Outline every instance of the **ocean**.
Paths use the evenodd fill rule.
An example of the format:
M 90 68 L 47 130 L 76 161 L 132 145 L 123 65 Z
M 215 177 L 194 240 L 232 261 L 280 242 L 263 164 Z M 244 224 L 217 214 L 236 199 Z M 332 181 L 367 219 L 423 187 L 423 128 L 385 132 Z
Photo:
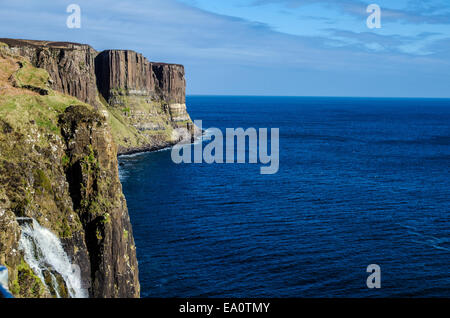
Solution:
M 280 159 L 278 174 L 260 175 L 260 164 L 174 164 L 169 150 L 120 157 L 120 176 L 131 217 L 138 256 L 142 297 L 446 297 L 450 295 L 450 99 L 420 99 L 190 96 L 186 99 L 191 119 L 203 121 L 203 128 L 218 127 L 225 132 L 225 128 L 280 128 Z M 381 272 L 381 288 L 369 289 L 366 284 L 369 264 L 379 264 Z

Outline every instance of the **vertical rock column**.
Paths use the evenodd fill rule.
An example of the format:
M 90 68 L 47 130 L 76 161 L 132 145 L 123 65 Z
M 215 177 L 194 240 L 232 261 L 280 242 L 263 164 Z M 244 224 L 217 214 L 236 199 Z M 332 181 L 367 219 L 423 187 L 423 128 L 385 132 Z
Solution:
M 60 116 L 59 123 L 67 147 L 66 154 L 69 159 L 66 172 L 69 188 L 75 211 L 78 213 L 85 232 L 86 244 L 90 259 L 91 273 L 91 296 L 96 297 L 139 297 L 140 289 L 138 278 L 138 267 L 134 239 L 125 199 L 119 179 L 118 172 L 117 149 L 104 119 L 95 111 L 91 110 L 84 106 L 71 106 Z

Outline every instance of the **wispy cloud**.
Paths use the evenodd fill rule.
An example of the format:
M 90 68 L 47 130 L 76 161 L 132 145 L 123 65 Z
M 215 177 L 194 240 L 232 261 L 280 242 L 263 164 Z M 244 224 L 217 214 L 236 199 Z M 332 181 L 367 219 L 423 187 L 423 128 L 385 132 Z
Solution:
M 369 50 L 380 52 L 403 53 L 417 55 L 429 55 L 434 53 L 430 44 L 438 40 L 435 38 L 440 38 L 443 34 L 434 32 L 423 32 L 413 36 L 407 36 L 394 34 L 392 35 L 385 35 L 373 32 L 356 32 L 330 28 L 325 30 L 336 40 L 336 45 L 347 46 L 355 46 L 362 50 Z
M 412 0 L 407 3 L 403 9 L 394 9 L 387 5 L 382 7 L 383 19 L 390 21 L 418 24 L 442 24 L 446 25 L 450 24 L 450 4 L 448 1 L 434 0 Z M 331 0 L 254 0 L 251 5 L 258 6 L 272 4 L 283 4 L 288 8 L 296 8 L 313 4 L 318 5 L 322 5 L 334 8 L 339 11 L 359 18 L 367 15 L 366 11 L 367 5 L 373 2 L 357 0 L 341 0 L 337 1 Z
M 78 0 L 82 10 L 82 27 L 79 31 L 65 28 L 66 6 L 73 1 L 34 1 L 18 0 L 3 4 L 0 13 L 0 30 L 2 37 L 28 38 L 89 43 L 99 50 L 108 48 L 131 49 L 144 53 L 150 60 L 183 63 L 186 67 L 189 93 L 317 95 L 366 95 L 387 96 L 400 95 L 439 96 L 449 94 L 448 89 L 439 79 L 447 77 L 450 72 L 450 52 L 444 48 L 449 42 L 433 40 L 436 34 L 426 33 L 411 37 L 394 35 L 390 36 L 367 32 L 360 33 L 336 28 L 328 28 L 323 36 L 292 35 L 276 31 L 269 23 L 261 23 L 231 16 L 214 13 L 172 0 L 96 1 Z M 402 46 L 410 46 L 420 40 L 424 41 L 422 47 L 428 54 L 416 54 L 413 48 L 401 50 Z M 432 86 L 430 78 L 440 82 Z M 411 84 L 411 75 L 415 82 Z

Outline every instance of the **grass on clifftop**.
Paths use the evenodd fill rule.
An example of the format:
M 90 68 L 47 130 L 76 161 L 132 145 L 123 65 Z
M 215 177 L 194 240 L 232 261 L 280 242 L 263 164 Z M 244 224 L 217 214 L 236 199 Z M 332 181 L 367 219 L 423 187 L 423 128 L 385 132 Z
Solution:
M 13 129 L 26 135 L 30 134 L 30 130 L 35 124 L 40 131 L 34 132 L 36 138 L 40 141 L 45 141 L 45 138 L 37 138 L 43 136 L 46 132 L 56 134 L 60 134 L 58 126 L 57 128 L 58 117 L 68 106 L 76 104 L 92 108 L 92 106 L 81 102 L 76 98 L 53 91 L 48 88 L 49 74 L 43 69 L 33 67 L 29 61 L 21 57 L 12 54 L 2 46 L 0 46 L 0 119 L 8 123 Z M 38 92 L 45 93 L 44 95 L 39 94 Z
M 27 131 L 31 124 L 35 123 L 38 127 L 53 133 L 59 134 L 59 128 L 57 127 L 58 117 L 68 106 L 82 103 L 75 98 L 53 92 L 49 95 L 45 96 L 31 94 L 29 95 L 15 95 L 11 96 L 5 95 L 0 95 L 0 118 L 9 123 L 15 130 L 22 131 Z
M 18 87 L 35 87 L 43 89 L 48 89 L 49 78 L 49 74 L 43 69 L 34 67 L 27 61 L 20 62 L 20 67 L 18 71 L 13 75 L 17 83 Z

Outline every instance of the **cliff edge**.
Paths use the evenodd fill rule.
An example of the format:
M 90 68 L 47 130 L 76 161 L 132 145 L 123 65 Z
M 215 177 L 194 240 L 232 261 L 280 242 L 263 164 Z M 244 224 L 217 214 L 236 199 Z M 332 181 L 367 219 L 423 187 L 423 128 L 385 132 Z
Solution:
M 135 245 L 126 203 L 118 175 L 117 154 L 162 148 L 198 133 L 186 111 L 184 69 L 181 65 L 150 62 L 140 54 L 132 51 L 110 50 L 99 53 L 87 45 L 73 43 L 0 39 L 0 264 L 6 265 L 9 271 L 9 288 L 16 297 L 139 297 L 140 291 Z

